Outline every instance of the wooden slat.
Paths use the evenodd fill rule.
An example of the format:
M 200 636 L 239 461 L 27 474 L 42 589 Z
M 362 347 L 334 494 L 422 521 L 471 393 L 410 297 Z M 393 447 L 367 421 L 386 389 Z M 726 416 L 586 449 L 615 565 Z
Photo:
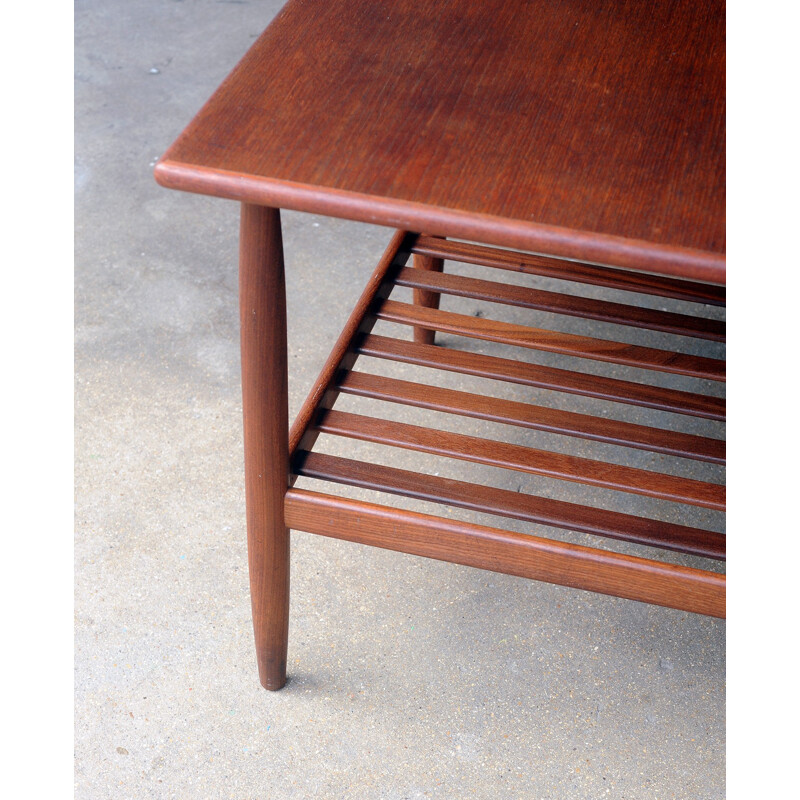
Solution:
M 634 345 L 517 325 L 511 323 L 415 306 L 386 299 L 377 312 L 378 319 L 413 326 L 420 325 L 424 327 L 478 339 L 628 366 L 719 381 L 725 381 L 725 361 L 718 360 Z
M 477 395 L 445 388 L 357 372 L 350 372 L 340 378 L 339 389 L 345 393 L 515 425 L 522 427 L 605 442 L 716 463 L 725 463 L 725 441 L 692 435 L 518 402 L 484 395 Z
M 720 485 L 531 448 L 511 443 L 494 441 L 349 413 L 331 410 L 324 412 L 316 427 L 320 432 L 424 452 L 565 480 L 719 510 L 725 510 L 725 487 Z
M 401 269 L 395 279 L 396 284 L 421 290 L 470 298 L 628 326 L 717 341 L 725 341 L 725 323 L 718 320 L 616 303 L 461 276 L 450 273 L 425 271 L 415 268 Z M 433 303 L 415 304 L 436 307 Z
M 417 235 L 396 231 L 357 302 L 290 429 L 289 436 L 289 454 L 298 448 L 311 449 L 316 436 L 316 431 L 308 426 L 318 409 L 332 407 L 338 394 L 335 378 L 339 371 L 351 369 L 359 355 L 354 346 L 355 339 L 370 332 L 376 321 L 374 314 L 370 313 L 374 306 L 389 294 L 391 290 L 387 277 L 402 266 L 408 258 L 408 248 Z
M 285 494 L 284 516 L 287 527 L 354 542 L 518 576 L 718 617 L 725 617 L 725 576 L 720 574 L 502 530 L 293 488 Z
M 725 420 L 725 402 L 723 398 L 686 392 L 522 362 L 509 359 L 427 345 L 422 345 L 371 333 L 358 342 L 358 351 L 363 355 L 524 385 L 556 391 L 592 397 L 605 400 L 716 420 Z
M 477 485 L 429 474 L 425 474 L 318 453 L 299 452 L 293 466 L 297 474 L 311 478 L 339 483 L 361 488 L 392 493 L 420 500 L 440 503 L 544 525 L 720 560 L 725 559 L 726 539 L 724 534 L 561 501 L 488 486 Z
M 725 288 L 717 286 L 604 267 L 456 241 L 422 235 L 413 247 L 413 253 L 456 261 L 538 275 L 569 281 L 602 286 L 610 288 L 719 306 L 725 305 Z

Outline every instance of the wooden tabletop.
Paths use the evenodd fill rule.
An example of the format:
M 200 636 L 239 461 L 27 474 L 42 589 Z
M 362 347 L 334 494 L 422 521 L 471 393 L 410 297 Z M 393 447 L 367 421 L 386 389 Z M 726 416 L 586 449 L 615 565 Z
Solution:
M 725 278 L 725 6 L 721 0 L 485 0 L 399 0 L 377 3 L 372 0 L 291 0 L 156 166 L 156 178 L 165 186 L 249 202 L 313 212 L 605 264 L 722 283 Z

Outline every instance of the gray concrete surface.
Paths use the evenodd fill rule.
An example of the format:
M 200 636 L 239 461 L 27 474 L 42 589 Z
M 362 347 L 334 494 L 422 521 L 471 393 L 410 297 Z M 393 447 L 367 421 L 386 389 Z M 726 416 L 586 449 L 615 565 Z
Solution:
M 165 191 L 151 179 L 155 161 L 275 14 L 281 3 L 198 0 L 79 0 L 76 4 L 76 296 L 75 793 L 76 798 L 522 798 L 557 800 L 596 798 L 716 800 L 725 796 L 725 623 L 716 620 L 294 533 L 289 682 L 280 693 L 266 693 L 258 684 L 252 645 L 245 544 L 236 279 L 238 209 L 234 203 Z M 287 212 L 284 216 L 289 308 L 290 410 L 295 413 L 390 234 L 386 229 Z M 677 464 L 674 469 L 718 480 L 719 470 Z M 541 484 L 538 490 L 578 498 L 579 489 Z M 626 455 L 633 463 L 658 468 L 661 457 Z M 713 433 L 707 424 L 686 422 L 687 429 Z M 627 411 L 626 418 L 652 420 L 656 416 Z

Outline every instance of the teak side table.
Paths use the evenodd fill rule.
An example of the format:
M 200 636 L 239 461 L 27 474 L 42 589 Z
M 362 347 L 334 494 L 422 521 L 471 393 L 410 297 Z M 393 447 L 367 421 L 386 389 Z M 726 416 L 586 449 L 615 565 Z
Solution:
M 285 683 L 289 603 L 289 528 L 718 617 L 725 614 L 725 576 L 714 566 L 725 558 L 725 534 L 599 505 L 583 504 L 432 474 L 315 451 L 321 433 L 571 482 L 724 513 L 725 487 L 705 480 L 392 420 L 392 408 L 409 406 L 690 460 L 725 464 L 724 440 L 605 416 L 449 388 L 435 377 L 455 373 L 570 396 L 599 398 L 623 409 L 657 409 L 673 419 L 690 417 L 725 421 L 725 399 L 701 388 L 725 381 L 724 360 L 680 351 L 687 338 L 724 342 L 725 324 L 708 311 L 725 302 L 725 11 L 723 3 L 508 0 L 403 0 L 377 4 L 363 0 L 290 0 L 157 165 L 155 175 L 163 186 L 241 201 L 240 278 L 241 344 L 249 569 L 258 666 L 262 685 L 275 690 Z M 280 207 L 398 228 L 292 427 L 288 426 L 286 314 Z M 294 487 L 298 475 L 605 538 L 601 548 Z M 503 307 L 614 324 L 630 331 L 656 331 L 675 336 L 676 350 L 501 321 Z M 611 291 L 613 300 L 518 285 L 501 278 L 510 271 Z M 425 384 L 354 369 L 360 356 L 427 368 Z M 439 309 L 440 295 L 473 298 L 498 308 L 492 319 Z M 382 400 L 387 412 L 380 419 L 333 408 L 340 394 Z M 437 330 L 451 339 L 492 343 L 504 349 L 502 357 L 434 343 Z M 572 367 L 574 363 L 622 365 L 645 377 L 635 381 Z M 697 380 L 698 392 L 647 381 L 647 376 L 684 375 Z M 380 320 L 412 328 L 413 340 L 373 332 Z M 445 262 L 485 266 L 480 279 L 444 269 Z M 711 560 L 703 569 L 667 559 L 670 551 Z M 615 540 L 647 546 L 647 558 L 609 548 Z M 566 357 L 557 367 L 528 360 L 540 351 Z M 391 299 L 397 286 L 413 289 L 413 303 Z M 682 312 L 653 306 L 663 306 L 679 300 Z

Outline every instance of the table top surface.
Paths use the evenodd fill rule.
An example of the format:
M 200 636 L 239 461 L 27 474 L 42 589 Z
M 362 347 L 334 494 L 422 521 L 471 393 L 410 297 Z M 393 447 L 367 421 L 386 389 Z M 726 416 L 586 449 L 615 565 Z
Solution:
M 157 165 L 156 180 L 172 188 L 473 240 L 586 261 L 723 283 L 725 272 L 725 11 L 723 0 L 528 0 L 396 0 L 390 4 L 363 0 L 290 0 Z

